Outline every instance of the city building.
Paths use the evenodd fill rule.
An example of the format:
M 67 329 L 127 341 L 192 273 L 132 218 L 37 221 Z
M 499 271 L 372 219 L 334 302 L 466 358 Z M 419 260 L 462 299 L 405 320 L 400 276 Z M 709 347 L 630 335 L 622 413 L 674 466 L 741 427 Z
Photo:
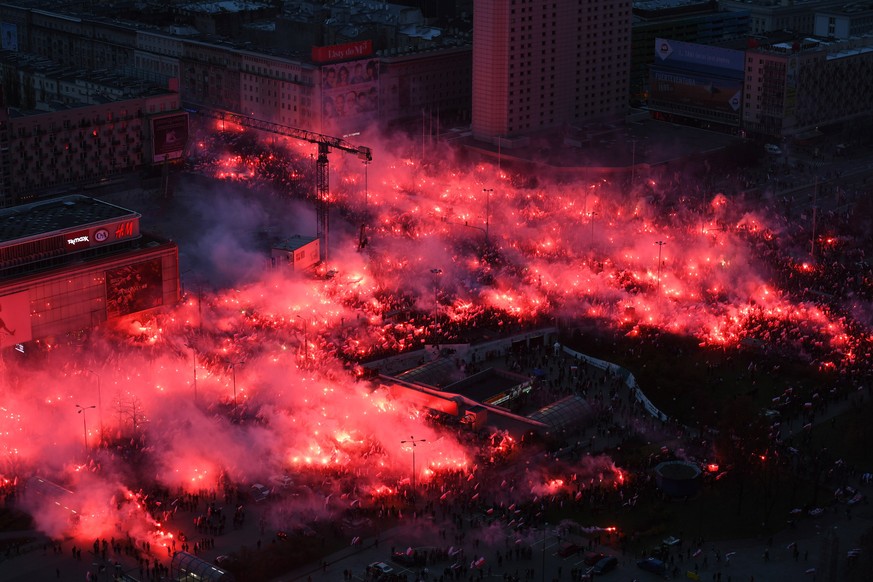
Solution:
M 568 0 L 480 0 L 475 3 L 474 17 L 472 134 L 475 139 L 493 143 L 498 140 L 571 125 L 622 119 L 627 111 L 631 28 L 631 1 L 594 0 L 585 3 Z
M 750 13 L 750 33 L 754 35 L 783 30 L 803 34 L 814 34 L 815 14 L 820 11 L 832 9 L 847 4 L 846 0 L 719 0 L 719 4 L 722 9 L 729 11 L 742 11 Z
M 219 3 L 215 2 L 165 3 L 146 13 L 97 3 L 77 7 L 79 14 L 69 14 L 70 7 L 47 0 L 23 6 L 0 4 L 0 27 L 3 48 L 50 58 L 60 65 L 110 69 L 166 86 L 175 78 L 183 104 L 232 112 L 292 127 L 332 134 L 359 132 L 376 120 L 385 126 L 420 119 L 422 110 L 442 113 L 445 119 L 469 119 L 472 79 L 470 32 L 461 19 L 451 20 L 451 33 L 431 25 L 420 7 L 358 1 L 328 4 L 313 2 L 288 3 L 279 13 L 276 2 Z M 435 6 L 427 5 L 428 12 L 441 13 Z
M 718 44 L 730 39 L 745 38 L 749 31 L 749 11 L 728 11 L 721 9 L 715 0 L 644 0 L 634 2 L 631 47 L 630 95 L 632 104 L 642 104 L 648 99 L 649 67 L 656 61 L 653 49 L 658 38 L 709 45 Z
M 455 47 L 447 47 L 437 50 L 385 56 L 381 57 L 379 112 L 382 120 L 389 124 L 405 120 L 421 121 L 425 112 L 427 121 L 447 123 L 469 123 L 472 97 L 472 48 L 468 43 Z
M 180 100 L 177 92 L 107 71 L 89 71 L 56 64 L 47 59 L 4 50 L 0 54 L 0 71 L 5 107 L 0 108 L 0 148 L 3 152 L 0 168 L 0 206 L 8 207 L 83 185 L 98 183 L 122 174 L 182 157 L 188 132 L 187 114 L 180 111 Z
M 865 1 L 856 2 L 816 12 L 814 23 L 814 33 L 816 37 L 843 39 L 864 35 L 873 32 L 873 2 Z
M 0 348 L 41 340 L 50 340 L 128 315 L 174 305 L 180 299 L 178 249 L 175 243 L 141 233 L 138 213 L 82 195 L 72 195 L 0 210 Z
M 844 126 L 848 123 L 870 123 L 873 107 L 873 95 L 869 90 L 869 81 L 873 76 L 873 36 L 860 37 L 844 40 L 825 40 L 780 31 L 741 41 L 735 41 L 729 46 L 712 46 L 658 38 L 654 63 L 651 68 L 649 110 L 656 119 L 767 140 L 801 140 L 826 128 Z
M 870 81 L 873 77 L 873 36 L 832 42 L 811 38 L 759 44 L 746 50 L 743 116 L 743 126 L 748 134 L 783 139 L 797 139 L 823 128 L 861 122 L 869 123 L 873 106 L 873 94 L 870 90 Z

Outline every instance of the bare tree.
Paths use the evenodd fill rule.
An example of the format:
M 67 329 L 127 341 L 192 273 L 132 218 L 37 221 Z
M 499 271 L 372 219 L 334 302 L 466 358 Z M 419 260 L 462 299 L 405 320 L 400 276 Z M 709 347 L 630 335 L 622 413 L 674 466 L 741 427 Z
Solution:
M 147 421 L 145 414 L 145 408 L 141 399 L 134 393 L 128 392 L 126 393 L 117 395 L 114 404 L 119 417 L 119 429 L 123 431 L 125 428 L 130 427 L 132 437 L 138 436 L 140 429 Z

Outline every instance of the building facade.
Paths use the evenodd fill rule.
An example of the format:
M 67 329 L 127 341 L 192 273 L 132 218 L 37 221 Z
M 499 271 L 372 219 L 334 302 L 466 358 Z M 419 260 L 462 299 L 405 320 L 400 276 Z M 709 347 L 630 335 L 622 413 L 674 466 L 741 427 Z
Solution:
M 421 118 L 424 111 L 430 119 L 434 117 L 469 122 L 469 109 L 472 98 L 472 49 L 469 45 L 441 50 L 427 51 L 408 55 L 388 56 L 380 58 L 379 106 L 381 118 L 387 121 Z
M 49 340 L 90 328 L 101 323 L 129 315 L 175 305 L 180 297 L 178 259 L 178 247 L 173 243 L 140 233 L 138 213 L 84 196 L 76 195 L 0 210 L 0 310 L 3 316 L 0 331 L 0 348 L 40 340 Z
M 445 41 L 440 30 L 425 27 L 421 9 L 385 3 L 350 2 L 341 6 L 324 7 L 304 3 L 288 9 L 301 11 L 292 18 L 321 33 L 306 37 L 305 45 L 281 35 L 288 30 L 275 24 L 287 21 L 290 15 L 273 18 L 273 26 L 253 21 L 265 15 L 264 6 L 235 6 L 246 13 L 235 16 L 245 29 L 223 31 L 234 38 L 207 35 L 218 32 L 194 17 L 190 26 L 170 25 L 161 26 L 98 16 L 72 16 L 53 8 L 39 9 L 0 4 L 0 25 L 4 32 L 4 48 L 51 58 L 58 64 L 110 69 L 167 86 L 175 78 L 182 103 L 255 117 L 270 122 L 318 132 L 354 132 L 373 120 L 386 125 L 401 121 L 398 116 L 420 117 L 422 108 L 433 111 L 469 110 L 471 90 L 470 39 L 464 33 Z M 351 70 L 358 66 L 375 70 L 378 76 L 346 91 L 326 87 L 330 77 L 344 66 Z M 313 58 L 316 48 L 328 53 L 333 48 L 369 42 L 367 54 L 347 54 L 325 60 Z M 394 81 L 385 91 L 378 75 L 384 68 Z M 190 14 L 173 13 L 169 22 L 189 18 Z M 357 31 L 367 41 L 353 41 L 352 32 Z M 194 11 L 203 16 L 210 13 L 202 5 Z M 350 91 L 354 93 L 354 104 L 346 107 Z M 339 102 L 344 109 L 334 111 Z
M 477 140 L 493 142 L 498 138 L 530 133 L 569 124 L 580 124 L 622 118 L 627 110 L 630 47 L 631 1 L 593 0 L 585 3 L 568 0 L 481 0 L 476 2 L 474 16 L 472 134 Z
M 873 32 L 873 2 L 858 2 L 815 13 L 814 28 L 814 34 L 819 37 L 827 38 L 846 39 L 867 34 Z
M 823 127 L 839 125 L 855 120 L 868 119 L 873 111 L 873 94 L 870 90 L 870 81 L 873 77 L 873 38 L 866 37 L 834 42 L 827 42 L 809 38 L 797 41 L 765 44 L 747 50 L 745 58 L 746 65 L 743 116 L 743 127 L 751 135 L 789 139 Z
M 0 169 L 0 207 L 18 205 L 69 187 L 94 183 L 136 170 L 155 163 L 181 158 L 187 137 L 187 115 L 180 111 L 180 98 L 178 93 L 108 73 L 97 75 L 68 67 L 59 67 L 46 60 L 23 59 L 19 54 L 3 51 L 0 55 L 0 71 L 6 103 L 0 110 L 0 146 L 4 154 Z
M 657 38 L 704 44 L 717 44 L 730 39 L 744 38 L 748 34 L 750 26 L 750 16 L 748 11 L 722 11 L 714 0 L 675 0 L 671 3 L 660 0 L 634 2 L 631 48 L 630 94 L 632 105 L 647 102 L 649 90 L 649 68 L 656 61 L 652 49 Z
M 846 0 L 718 0 L 722 9 L 730 11 L 747 11 L 750 15 L 750 34 L 763 34 L 774 31 L 784 30 L 802 34 L 813 34 L 816 12 L 838 7 L 847 3 Z

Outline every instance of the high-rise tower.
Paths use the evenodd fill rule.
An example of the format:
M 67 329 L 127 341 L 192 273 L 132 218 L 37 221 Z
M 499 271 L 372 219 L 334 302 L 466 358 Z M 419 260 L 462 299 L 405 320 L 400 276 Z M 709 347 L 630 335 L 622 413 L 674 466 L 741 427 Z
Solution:
M 522 135 L 553 127 L 622 118 L 627 108 L 632 13 L 630 0 L 477 0 L 475 4 L 473 42 L 473 103 L 472 126 L 474 138 L 491 142 L 499 137 Z

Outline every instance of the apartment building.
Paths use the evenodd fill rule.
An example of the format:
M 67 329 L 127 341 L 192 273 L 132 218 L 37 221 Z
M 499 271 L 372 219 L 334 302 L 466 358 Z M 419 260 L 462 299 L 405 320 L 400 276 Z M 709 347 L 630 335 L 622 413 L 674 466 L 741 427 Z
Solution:
M 758 45 L 747 49 L 745 58 L 743 125 L 749 134 L 782 138 L 792 138 L 821 128 L 869 118 L 873 109 L 873 94 L 870 90 L 870 81 L 873 77 L 873 36 L 831 42 L 812 38 Z
M 620 119 L 627 111 L 631 26 L 631 1 L 597 0 L 582 2 L 566 0 L 480 0 L 475 3 L 473 31 L 473 86 L 472 131 L 474 139 L 488 142 L 566 125 Z

